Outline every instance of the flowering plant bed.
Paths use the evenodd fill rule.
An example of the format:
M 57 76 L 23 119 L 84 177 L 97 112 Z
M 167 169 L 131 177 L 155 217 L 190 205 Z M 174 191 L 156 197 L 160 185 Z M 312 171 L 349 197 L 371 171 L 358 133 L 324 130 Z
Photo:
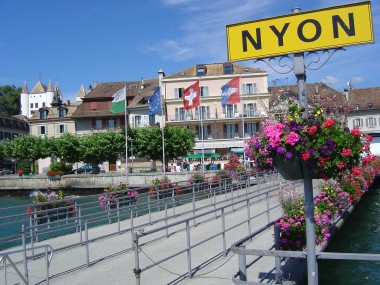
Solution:
M 116 185 L 111 186 L 108 188 L 104 189 L 104 191 L 103 195 L 99 196 L 98 200 L 99 200 L 101 206 L 105 208 L 113 208 L 117 207 L 117 203 L 119 202 L 119 206 L 127 206 L 136 204 L 136 203 L 138 199 L 138 192 L 134 190 L 127 190 L 127 185 L 122 183 L 120 183 L 120 184 L 116 186 Z
M 264 122 L 262 131 L 261 131 L 248 140 L 245 149 L 247 156 L 253 160 L 259 171 L 263 170 L 267 171 L 272 170 L 276 167 L 280 171 L 290 167 L 281 167 L 281 162 L 294 161 L 300 166 L 298 172 L 307 171 L 312 171 L 311 176 L 316 173 L 323 179 L 333 178 L 341 175 L 345 170 L 349 170 L 359 164 L 361 156 L 369 151 L 369 142 L 373 139 L 369 136 L 365 137 L 359 129 L 354 129 L 342 128 L 339 122 L 332 119 L 327 119 L 322 116 L 322 109 L 316 107 L 311 115 L 303 119 L 303 109 L 300 109 L 294 104 L 290 106 L 287 117 L 277 122 L 269 120 Z M 300 177 L 292 178 L 283 177 L 287 179 L 300 179 Z
M 75 216 L 76 212 L 76 208 L 72 200 L 68 200 L 64 201 L 64 195 L 62 191 L 59 191 L 58 194 L 53 191 L 49 191 L 44 193 L 38 190 L 33 201 L 33 206 L 28 208 L 26 211 L 33 220 L 39 224 L 45 223 L 49 221 L 53 221 L 69 217 Z
M 171 180 L 166 177 L 161 178 L 163 179 L 159 179 L 157 178 L 152 180 L 152 184 L 153 186 L 149 188 L 149 192 L 151 197 L 159 199 L 170 197 L 179 195 L 181 192 L 181 190 L 178 184 L 179 183 L 172 183 Z M 172 190 L 174 191 L 170 191 L 170 189 Z
M 322 185 L 321 192 L 314 198 L 315 241 L 317 245 L 324 246 L 331 235 L 331 227 L 337 219 L 343 215 L 351 205 L 359 201 L 361 196 L 368 191 L 369 187 L 373 181 L 374 177 L 378 174 L 380 169 L 379 160 L 370 155 L 363 159 L 363 163 L 359 166 L 351 173 L 347 173 L 338 180 L 333 182 L 327 182 Z M 280 228 L 280 250 L 303 250 L 306 245 L 306 223 L 304 215 L 304 198 L 294 189 L 290 188 L 279 191 L 278 197 L 284 213 L 279 222 Z M 361 183 L 355 183 L 355 181 L 361 181 Z

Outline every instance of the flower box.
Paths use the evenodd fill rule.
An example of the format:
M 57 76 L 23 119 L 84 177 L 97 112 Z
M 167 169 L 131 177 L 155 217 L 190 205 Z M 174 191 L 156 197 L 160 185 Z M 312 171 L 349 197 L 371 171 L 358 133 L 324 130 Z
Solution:
M 278 156 L 277 156 L 273 158 L 273 163 L 278 172 L 279 172 L 284 179 L 289 180 L 297 180 L 306 178 L 305 172 L 307 171 L 308 175 L 306 176 L 312 179 L 322 179 L 322 175 L 319 172 L 312 169 L 308 169 L 306 163 L 296 158 L 297 159 L 285 159 Z

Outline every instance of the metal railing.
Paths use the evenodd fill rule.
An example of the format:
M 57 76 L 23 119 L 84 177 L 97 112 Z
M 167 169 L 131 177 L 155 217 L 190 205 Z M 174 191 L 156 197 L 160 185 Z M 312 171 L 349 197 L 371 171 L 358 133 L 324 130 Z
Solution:
M 230 200 L 227 204 L 222 205 L 206 212 L 197 214 L 193 213 L 193 215 L 184 219 L 150 230 L 142 232 L 138 231 L 134 231 L 133 236 L 133 244 L 135 255 L 135 266 L 134 271 L 136 279 L 136 284 L 139 285 L 142 273 L 156 266 L 160 267 L 165 262 L 181 255 L 186 254 L 187 258 L 187 272 L 181 276 L 192 278 L 193 274 L 200 264 L 192 265 L 192 252 L 195 248 L 219 237 L 222 239 L 221 248 L 221 254 L 226 256 L 229 250 L 226 239 L 226 234 L 240 226 L 245 225 L 249 234 L 252 232 L 252 221 L 266 215 L 266 224 L 273 224 L 270 213 L 281 206 L 277 201 L 274 205 L 270 205 L 270 200 L 277 192 L 281 186 L 278 184 L 273 185 L 267 185 L 253 193 L 249 192 L 243 193 Z M 185 246 L 170 254 L 163 257 L 153 260 L 144 252 L 144 248 L 149 242 L 145 240 L 152 236 L 157 238 L 157 234 L 161 233 L 160 238 L 166 238 L 180 232 L 184 233 Z M 196 229 L 198 225 L 212 220 L 220 220 L 219 231 L 213 224 L 213 230 L 209 236 L 199 239 L 193 244 L 190 237 L 192 230 Z M 246 218 L 236 220 L 232 225 L 227 225 L 225 218 L 227 214 L 231 214 L 237 211 L 241 211 L 246 209 Z M 266 208 L 252 217 L 251 213 L 251 206 L 256 203 L 264 201 L 265 201 Z M 140 256 L 141 252 L 152 262 L 141 267 Z M 293 184 L 293 182 L 283 182 L 286 184 Z M 176 275 L 181 274 L 172 273 Z
M 274 284 L 283 284 L 283 279 L 282 262 L 286 260 L 287 263 L 292 262 L 294 258 L 302 259 L 306 260 L 307 256 L 307 251 L 301 251 L 279 250 L 280 236 L 280 232 L 278 220 L 270 223 L 251 234 L 234 243 L 231 247 L 231 252 L 238 255 L 238 271 L 232 278 L 234 284 L 243 285 L 247 284 L 252 285 L 261 285 L 259 284 L 270 283 L 265 280 L 271 272 L 274 272 L 274 279 L 273 277 Z M 343 215 L 336 218 L 330 226 L 331 237 L 321 246 L 316 254 L 317 261 L 321 259 L 350 260 L 371 261 L 380 261 L 380 254 L 354 253 L 324 252 L 336 232 L 343 224 L 355 207 L 351 205 L 344 213 Z M 264 257 L 274 257 L 273 267 L 268 270 L 268 273 L 260 278 L 259 282 L 248 281 L 248 277 L 247 270 Z M 272 228 L 274 228 L 274 244 L 268 249 L 253 249 L 255 248 L 246 249 L 245 243 L 252 241 L 255 237 Z M 303 274 L 299 272 L 303 270 L 298 265 L 296 270 L 301 277 L 306 275 L 306 268 Z M 257 256 L 257 257 L 247 263 L 247 256 Z M 290 281 L 293 282 L 300 281 L 302 280 Z
M 45 256 L 45 272 L 46 284 L 49 284 L 49 269 L 54 252 L 53 248 L 49 245 L 42 245 L 30 248 L 25 248 L 18 250 L 11 251 L 5 252 L 0 252 L 0 264 L 2 264 L 1 269 L 4 273 L 4 285 L 8 285 L 7 274 L 7 270 L 10 265 L 16 273 L 20 278 L 24 284 L 28 285 L 29 283 L 28 262 L 27 251 L 34 251 L 40 249 L 44 249 L 43 253 L 38 256 Z M 23 258 L 23 266 L 24 274 L 19 270 L 16 264 L 10 256 L 16 254 L 22 254 Z M 9 262 L 9 265 L 6 263 Z

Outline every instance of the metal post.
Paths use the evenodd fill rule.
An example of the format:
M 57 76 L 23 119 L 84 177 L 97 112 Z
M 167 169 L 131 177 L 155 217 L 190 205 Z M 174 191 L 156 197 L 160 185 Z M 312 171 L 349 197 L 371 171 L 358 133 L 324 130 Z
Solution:
M 227 256 L 226 241 L 225 223 L 225 217 L 224 208 L 221 209 L 222 225 L 222 234 L 223 244 L 223 248 L 224 256 Z
M 133 245 L 135 253 L 135 267 L 133 270 L 134 273 L 136 278 L 136 285 L 140 285 L 140 282 L 141 270 L 139 266 L 139 252 L 138 239 L 137 232 L 133 232 Z
M 250 219 L 251 221 L 250 206 L 250 201 L 251 200 L 247 199 L 247 216 L 248 232 L 249 236 L 251 233 L 251 223 Z
M 27 261 L 26 241 L 26 238 L 25 225 L 22 225 L 22 242 L 23 252 L 24 270 L 24 274 L 25 280 L 27 280 L 29 282 L 28 272 Z M 5 271 L 5 268 L 4 269 Z
M 190 230 L 189 221 L 186 221 L 186 231 L 187 247 L 187 251 L 188 269 L 188 277 L 190 278 L 192 277 L 191 268 L 191 249 L 190 234 Z
M 266 194 L 266 198 L 267 214 L 267 222 L 269 225 L 270 221 L 270 212 L 269 197 L 269 193 L 268 191 Z M 270 191 L 270 185 L 269 187 L 269 191 Z
M 243 281 L 247 281 L 246 261 L 246 255 L 242 254 L 240 254 L 238 255 L 239 269 L 239 280 Z M 239 246 L 239 249 L 244 250 L 245 248 L 245 246 Z
M 280 256 L 276 256 L 275 259 L 275 284 L 282 284 L 281 271 L 281 258 Z M 275 224 L 274 229 L 275 251 L 280 249 L 279 243 L 280 245 L 280 228 L 279 224 Z
M 87 267 L 91 266 L 90 265 L 89 250 L 88 231 L 88 226 L 87 219 L 85 219 L 85 241 L 86 255 L 86 259 Z
M 46 270 L 46 284 L 49 285 L 49 263 L 48 248 L 49 247 L 45 246 L 45 254 Z
M 169 237 L 168 228 L 168 207 L 167 198 L 165 198 L 165 221 L 166 233 L 166 237 Z
M 304 172 L 304 185 L 305 207 L 306 231 L 307 253 L 308 282 L 309 285 L 318 285 L 317 266 L 316 252 L 315 239 L 315 230 L 314 209 L 313 192 L 312 179 L 308 177 L 308 174 Z M 306 168 L 306 166 L 303 167 Z
M 194 183 L 193 186 L 192 191 L 193 189 L 192 198 L 192 206 L 193 218 L 195 215 L 195 210 L 196 212 L 195 203 L 195 192 Z M 193 222 L 195 227 L 196 226 L 196 222 L 194 217 Z

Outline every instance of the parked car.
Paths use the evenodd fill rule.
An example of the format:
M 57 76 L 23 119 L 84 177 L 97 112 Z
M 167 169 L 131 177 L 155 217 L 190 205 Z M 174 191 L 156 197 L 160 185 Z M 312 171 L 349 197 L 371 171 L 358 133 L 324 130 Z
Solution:
M 96 174 L 100 173 L 100 168 L 98 167 L 94 167 L 90 164 L 86 164 L 76 169 L 73 169 L 72 173 L 76 174 L 80 174 L 87 173 Z
M 3 168 L 1 169 L 0 170 L 0 175 L 9 175 L 13 173 L 12 170 L 4 168 Z

